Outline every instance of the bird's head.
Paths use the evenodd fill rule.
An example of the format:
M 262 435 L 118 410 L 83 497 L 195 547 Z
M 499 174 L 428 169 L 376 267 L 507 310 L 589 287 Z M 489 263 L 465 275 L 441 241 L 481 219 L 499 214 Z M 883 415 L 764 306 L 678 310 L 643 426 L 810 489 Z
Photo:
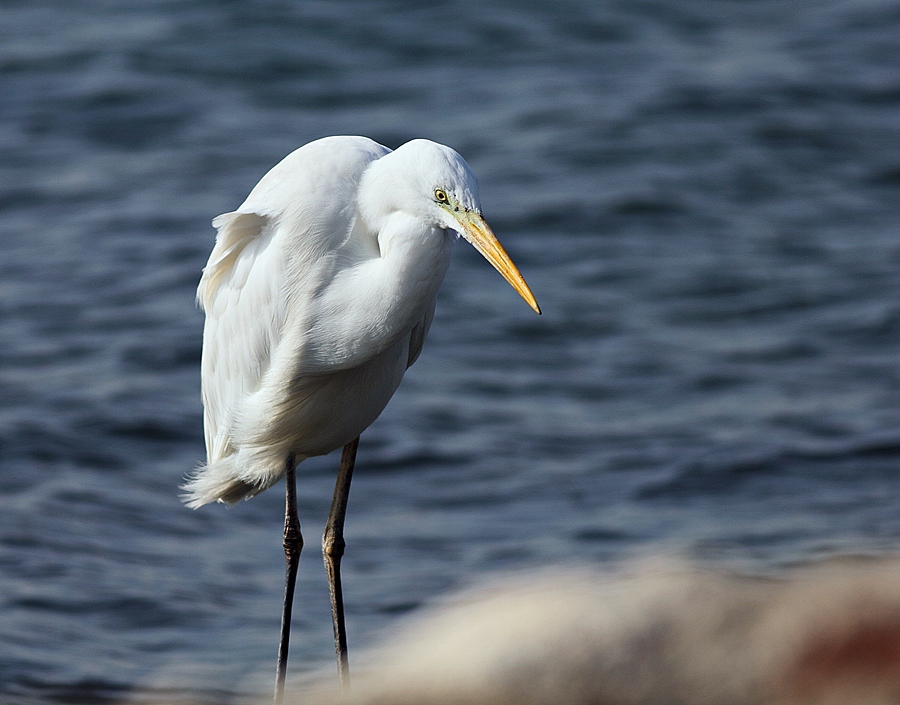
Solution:
M 418 139 L 406 143 L 378 160 L 380 167 L 371 176 L 383 182 L 379 190 L 386 195 L 390 189 L 390 208 L 402 211 L 432 226 L 456 232 L 469 242 L 490 262 L 537 313 L 541 312 L 536 300 L 524 279 L 493 233 L 482 215 L 475 175 L 464 159 L 453 149 L 428 140 Z

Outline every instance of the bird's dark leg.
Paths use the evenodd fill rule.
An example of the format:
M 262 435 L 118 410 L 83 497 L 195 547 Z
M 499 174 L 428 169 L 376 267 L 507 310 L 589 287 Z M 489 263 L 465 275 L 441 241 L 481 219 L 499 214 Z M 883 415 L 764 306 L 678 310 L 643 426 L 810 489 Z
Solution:
M 328 576 L 332 607 L 336 654 L 341 687 L 345 690 L 349 688 L 349 666 L 347 652 L 347 643 L 340 572 L 340 563 L 345 547 L 343 536 L 344 520 L 359 438 L 344 446 L 332 503 L 323 537 L 323 556 Z
M 303 543 L 297 510 L 295 468 L 295 457 L 291 453 L 287 459 L 285 467 L 286 495 L 285 519 L 283 540 L 286 562 L 286 575 L 284 600 L 276 676 L 275 705 L 282 705 L 284 698 L 284 691 L 290 634 L 292 608 L 298 564 Z

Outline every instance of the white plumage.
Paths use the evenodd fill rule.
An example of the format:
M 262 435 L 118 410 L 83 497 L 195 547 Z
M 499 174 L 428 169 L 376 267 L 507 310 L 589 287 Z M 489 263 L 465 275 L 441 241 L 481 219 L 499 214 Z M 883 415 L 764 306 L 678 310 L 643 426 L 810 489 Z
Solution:
M 465 161 L 452 149 L 424 140 L 414 140 L 392 151 L 364 137 L 329 137 L 302 146 L 269 171 L 235 212 L 223 214 L 212 221 L 219 234 L 198 288 L 198 299 L 206 314 L 203 343 L 202 382 L 207 462 L 185 485 L 187 503 L 194 508 L 212 501 L 234 502 L 270 487 L 284 475 L 285 459 L 292 453 L 296 460 L 327 453 L 352 441 L 377 418 L 398 386 L 407 367 L 416 360 L 433 317 L 435 297 L 446 273 L 457 232 L 474 244 L 539 313 L 530 290 L 481 217 L 475 177 Z

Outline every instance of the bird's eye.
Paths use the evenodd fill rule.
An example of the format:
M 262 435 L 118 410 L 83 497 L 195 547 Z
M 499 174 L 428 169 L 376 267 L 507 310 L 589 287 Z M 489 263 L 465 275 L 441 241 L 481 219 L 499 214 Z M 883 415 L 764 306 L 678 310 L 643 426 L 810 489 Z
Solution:
M 435 199 L 438 203 L 445 204 L 449 203 L 449 199 L 446 192 L 441 189 L 435 189 L 434 194 Z

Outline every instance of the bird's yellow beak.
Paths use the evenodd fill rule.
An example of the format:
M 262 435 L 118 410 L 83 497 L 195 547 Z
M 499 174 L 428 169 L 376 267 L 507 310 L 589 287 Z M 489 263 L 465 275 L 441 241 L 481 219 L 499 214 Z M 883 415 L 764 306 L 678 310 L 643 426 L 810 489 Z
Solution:
M 465 211 L 460 215 L 452 213 L 460 223 L 462 235 L 476 248 L 521 296 L 536 313 L 541 314 L 541 310 L 528 285 L 482 216 L 474 211 Z

